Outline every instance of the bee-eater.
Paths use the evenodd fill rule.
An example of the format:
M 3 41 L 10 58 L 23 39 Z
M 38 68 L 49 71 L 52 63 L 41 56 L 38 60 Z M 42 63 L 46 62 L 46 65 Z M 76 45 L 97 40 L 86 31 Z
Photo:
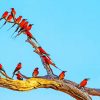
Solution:
M 16 17 L 14 23 L 11 28 L 7 29 L 9 30 L 17 24 L 19 24 L 22 18 L 22 16 L 19 16 L 17 19 Z
M 32 33 L 28 31 L 24 31 L 23 33 L 29 38 L 27 39 L 32 39 L 37 43 L 38 43 L 36 39 L 34 38 L 36 37 L 33 37 Z M 21 34 L 20 31 L 15 37 L 15 38 Z
M 32 27 L 33 24 L 29 24 L 28 26 L 28 23 L 25 23 L 23 27 L 24 28 L 22 28 L 18 31 L 22 32 L 20 34 L 23 32 L 28 31 L 30 31 Z
M 15 74 L 18 80 L 23 80 L 23 77 L 19 71 L 17 74 Z
M 23 31 L 24 33 L 24 29 L 25 31 L 28 25 L 28 22 L 26 21 L 23 26 L 22 26 L 18 32 L 19 33 L 20 31 L 20 35 Z
M 16 12 L 14 8 L 11 8 L 11 14 L 13 17 L 13 18 L 15 22 L 15 18 Z
M 27 19 L 23 19 L 19 24 L 14 33 L 18 31 L 19 28 L 22 28 L 25 23 Z
M 33 51 L 35 52 L 40 55 L 46 54 L 45 55 L 49 56 L 49 54 L 40 46 L 38 47 Z
M 80 82 L 79 87 L 82 88 L 83 86 L 83 88 L 87 85 L 88 81 L 90 78 L 86 78 Z
M 5 25 L 6 25 L 7 22 L 11 22 L 13 18 L 11 14 L 7 17 L 7 18 L 3 25 L 0 27 L 1 28 Z
M 9 12 L 7 11 L 5 11 L 0 19 L 0 20 L 5 19 L 5 21 L 8 16 Z
M 13 73 L 12 79 L 14 77 L 15 73 L 21 69 L 22 68 L 22 64 L 23 63 L 19 62 L 16 67 Z
M 33 36 L 31 32 L 27 31 L 25 31 L 24 34 L 26 34 L 29 39 L 33 39 L 36 43 L 38 43 L 34 36 Z
M 59 80 L 63 80 L 65 76 L 65 72 L 68 72 L 66 71 L 62 71 L 59 76 Z
M 51 65 L 62 71 L 62 70 L 55 65 L 55 63 L 53 63 L 50 57 L 45 55 L 42 55 L 40 56 L 44 64 Z
M 35 68 L 32 74 L 33 77 L 37 77 L 39 73 L 38 69 L 40 68 Z
M 33 28 L 31 27 L 35 24 L 29 24 L 26 28 L 27 31 L 29 31 Z

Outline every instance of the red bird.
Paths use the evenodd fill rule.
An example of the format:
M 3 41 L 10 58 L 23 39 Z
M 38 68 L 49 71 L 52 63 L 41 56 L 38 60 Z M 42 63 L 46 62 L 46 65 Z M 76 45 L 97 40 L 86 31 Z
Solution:
M 58 68 L 55 64 L 56 63 L 53 63 L 49 56 L 43 55 L 41 55 L 41 58 L 43 62 L 43 64 L 52 65 L 58 69 L 62 71 L 62 70 Z
M 20 35 L 25 29 L 26 31 L 26 29 L 28 25 L 28 23 L 27 20 L 18 32 L 19 33 L 20 31 Z
M 40 46 L 38 47 L 33 51 L 35 52 L 39 54 L 39 55 L 43 55 L 44 54 L 48 56 L 50 55 Z
M 19 18 L 15 18 L 15 21 L 11 28 L 8 29 L 8 30 L 15 26 L 17 24 L 19 24 L 22 18 L 22 16 L 17 17 Z
M 2 64 L 0 64 L 0 70 L 4 72 L 5 73 L 6 73 L 4 69 L 3 68 Z
M 32 74 L 33 77 L 37 77 L 37 76 L 39 73 L 38 69 L 40 68 L 35 68 Z
M 27 19 L 23 19 L 19 24 L 19 27 L 22 28 L 26 22 Z
M 30 31 L 32 28 L 33 24 L 29 24 L 26 29 L 28 31 Z
M 32 27 L 33 24 L 29 24 L 28 26 L 28 22 L 26 23 L 25 23 L 23 27 L 18 31 L 22 32 L 20 34 L 23 32 L 28 31 L 30 31 Z
M 18 31 L 19 28 L 22 28 L 25 23 L 27 19 L 23 19 L 19 24 L 17 28 L 14 33 Z
M 19 16 L 19 17 L 15 19 L 15 23 L 18 24 L 19 24 L 22 18 L 22 16 Z
M 17 66 L 14 71 L 13 74 L 12 79 L 14 77 L 15 73 L 21 69 L 22 67 L 22 63 L 20 61 L 17 65 Z
M 27 35 L 28 39 L 32 39 L 37 43 L 38 43 L 36 39 L 34 38 L 36 37 L 33 37 L 32 33 L 28 31 L 27 31 L 22 32 L 26 35 Z M 21 34 L 20 31 L 15 37 L 15 38 Z
M 0 20 L 5 19 L 5 21 L 9 13 L 8 11 L 5 11 L 0 19 Z
M 15 19 L 16 12 L 14 8 L 11 8 L 11 16 L 12 14 L 14 21 Z
M 1 29 L 7 22 L 11 22 L 13 18 L 11 14 L 7 17 L 7 18 L 3 25 L 2 24 Z
M 80 89 L 81 88 L 86 86 L 89 79 L 90 78 L 85 78 L 79 85 Z
M 59 80 L 63 80 L 65 76 L 65 72 L 67 71 L 62 71 L 59 76 Z
M 23 77 L 19 71 L 17 74 L 14 75 L 16 75 L 18 80 L 23 80 Z
M 34 36 L 33 36 L 31 32 L 27 31 L 25 31 L 24 34 L 26 34 L 28 38 L 28 39 L 32 39 L 37 43 L 38 43 Z
M 7 17 L 6 22 L 11 22 L 12 18 L 13 18 L 11 14 Z

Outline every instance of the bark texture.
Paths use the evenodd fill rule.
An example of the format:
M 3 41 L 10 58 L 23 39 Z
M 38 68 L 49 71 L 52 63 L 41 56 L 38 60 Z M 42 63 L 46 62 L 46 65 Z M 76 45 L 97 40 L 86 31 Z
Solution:
M 100 96 L 100 89 L 87 88 L 86 87 L 84 91 L 80 89 L 76 86 L 78 86 L 78 84 L 69 80 L 59 80 L 58 77 L 53 78 L 53 79 L 48 76 L 42 76 L 34 78 L 29 78 L 25 80 L 15 80 L 8 78 L 0 78 L 0 87 L 6 88 L 17 91 L 28 91 L 33 89 L 44 88 L 49 88 L 59 91 L 63 92 L 70 95 L 71 96 L 77 100 L 92 100 L 90 96 L 88 95 L 96 96 Z

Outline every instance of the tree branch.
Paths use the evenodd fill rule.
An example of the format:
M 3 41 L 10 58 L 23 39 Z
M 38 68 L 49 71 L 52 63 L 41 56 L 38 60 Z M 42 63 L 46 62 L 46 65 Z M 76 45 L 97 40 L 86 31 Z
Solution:
M 51 68 L 50 69 L 50 65 L 44 64 L 43 65 L 46 70 L 48 75 L 54 76 L 54 74 Z M 39 48 L 37 47 L 40 45 L 34 42 L 30 39 L 27 39 L 26 42 L 27 42 L 35 49 Z M 41 56 L 40 59 L 41 57 L 41 62 L 43 63 Z M 35 53 L 39 54 L 39 52 L 37 52 Z M 37 49 L 37 51 L 38 51 L 38 50 Z
M 68 84 L 71 82 L 67 82 L 60 80 L 56 79 L 58 78 L 54 79 L 51 79 L 47 78 L 47 76 L 44 77 L 32 78 L 22 81 L 20 80 L 16 80 L 10 79 L 0 78 L 0 87 L 7 88 L 12 90 L 21 91 L 28 91 L 33 89 L 44 88 L 51 88 L 65 93 L 68 94 L 73 97 L 77 99 L 78 100 L 92 100 L 88 94 L 87 92 L 84 92 L 79 89 L 73 85 L 72 84 Z
M 47 76 L 42 76 L 35 78 L 27 78 L 27 80 L 14 80 L 10 78 L 7 74 L 2 74 L 7 78 L 0 78 L 0 87 L 6 88 L 17 91 L 28 91 L 33 89 L 44 88 L 49 88 L 59 91 L 63 92 L 67 94 L 68 94 L 74 98 L 78 100 L 92 100 L 90 96 L 88 95 L 96 96 L 100 96 L 100 89 L 88 88 L 86 86 L 85 91 L 83 91 L 77 87 L 78 85 L 78 84 L 72 81 L 68 80 L 60 80 L 59 81 L 58 76 L 54 75 L 57 76 L 52 79 L 50 76 L 46 75 Z
M 83 90 L 78 89 L 78 84 L 69 80 L 60 81 L 57 79 L 54 81 L 54 80 L 50 82 L 53 84 L 47 84 L 49 80 L 48 79 L 47 77 L 45 81 L 46 82 L 42 81 L 45 83 L 42 83 L 38 80 L 42 80 L 41 79 L 37 79 L 40 84 L 42 84 L 36 88 L 50 88 L 61 91 L 70 95 L 78 100 L 92 100 L 89 95 L 96 96 L 100 96 L 100 89 L 90 88 L 85 88 L 85 92 L 81 91 Z M 43 67 L 46 69 L 48 75 L 50 75 L 56 77 L 56 75 L 54 75 L 52 69 L 46 65 L 46 66 Z M 32 47 L 36 49 L 37 49 L 38 45 L 31 40 L 29 39 L 25 40 L 30 44 L 31 44 Z M 57 86 L 51 82 L 57 82 L 57 84 L 60 86 Z

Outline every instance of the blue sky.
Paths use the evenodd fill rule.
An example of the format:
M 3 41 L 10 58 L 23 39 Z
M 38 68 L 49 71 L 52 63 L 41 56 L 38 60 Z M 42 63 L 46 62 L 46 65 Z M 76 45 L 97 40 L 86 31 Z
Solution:
M 32 31 L 32 32 L 42 46 L 51 56 L 57 65 L 59 67 L 64 70 L 67 70 L 68 72 L 66 75 L 66 79 L 68 79 L 74 81 L 78 83 L 83 79 L 87 77 L 91 78 L 91 79 L 88 84 L 88 87 L 99 88 L 100 88 L 100 1 L 98 0 L 43 0 L 1 0 L 0 3 L 0 14 L 1 16 L 4 11 L 9 10 L 10 12 L 10 8 L 14 7 L 15 8 L 17 12 L 17 16 L 21 15 L 25 18 L 27 18 L 30 23 L 34 24 Z M 16 39 L 15 40 L 11 38 L 11 34 L 12 34 L 15 28 L 11 29 L 13 30 L 7 31 L 7 29 L 12 25 L 10 24 L 5 25 L 0 31 L 0 63 L 2 63 L 9 76 L 11 76 L 14 69 L 17 63 L 20 61 L 23 63 L 23 67 L 21 71 L 21 72 L 26 75 L 30 77 L 32 72 L 35 67 L 39 67 L 40 75 L 44 75 L 47 73 L 46 72 L 42 65 L 39 57 L 37 54 L 33 53 L 33 50 L 29 44 L 25 43 L 26 36 L 22 35 L 20 36 Z M 3 100 L 6 100 L 8 97 L 8 100 L 19 100 L 17 99 L 32 100 L 34 99 L 39 100 L 49 100 L 53 99 L 62 100 L 73 100 L 70 96 L 60 92 L 54 90 L 48 89 L 39 89 L 26 92 L 18 92 L 9 90 L 2 88 L 0 90 L 1 95 L 0 96 Z M 61 72 L 53 67 L 54 73 L 58 75 Z M 100 97 L 93 97 L 93 100 L 100 100 Z M 0 24 L 1 26 L 4 21 L 1 21 Z

